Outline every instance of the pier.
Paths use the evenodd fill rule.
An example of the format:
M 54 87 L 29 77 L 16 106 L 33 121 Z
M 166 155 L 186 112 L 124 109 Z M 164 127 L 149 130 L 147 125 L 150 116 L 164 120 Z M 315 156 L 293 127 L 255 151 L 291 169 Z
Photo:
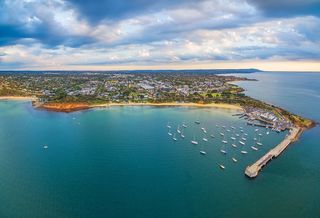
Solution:
M 288 146 L 290 144 L 296 140 L 301 131 L 301 128 L 295 127 L 290 130 L 290 135 L 286 136 L 284 140 L 274 148 L 270 150 L 263 156 L 257 161 L 251 165 L 247 166 L 245 170 L 245 175 L 251 178 L 255 178 L 258 174 L 261 169 L 270 161 L 275 157 L 278 157 Z

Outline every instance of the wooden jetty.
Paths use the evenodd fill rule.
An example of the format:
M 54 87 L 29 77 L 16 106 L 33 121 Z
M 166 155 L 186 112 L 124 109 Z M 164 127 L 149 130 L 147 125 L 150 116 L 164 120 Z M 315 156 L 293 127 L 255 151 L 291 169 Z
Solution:
M 298 127 L 295 127 L 290 130 L 290 134 L 279 144 L 274 148 L 269 151 L 257 161 L 251 165 L 247 166 L 245 170 L 245 175 L 251 178 L 255 178 L 258 174 L 261 169 L 270 161 L 275 157 L 278 157 L 288 146 L 290 144 L 296 140 L 302 130 L 302 129 Z

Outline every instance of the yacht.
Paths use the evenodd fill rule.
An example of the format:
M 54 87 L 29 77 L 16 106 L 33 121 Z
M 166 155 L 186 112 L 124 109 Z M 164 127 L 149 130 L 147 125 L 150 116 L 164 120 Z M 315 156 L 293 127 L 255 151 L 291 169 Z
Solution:
M 226 126 L 222 126 L 222 128 L 226 128 Z
M 169 123 L 168 121 L 167 128 L 171 128 L 171 125 L 170 127 Z
M 174 133 L 173 140 L 176 141 L 177 141 L 177 139 Z
M 230 130 L 228 129 L 225 131 L 230 132 Z
M 220 149 L 221 153 L 226 154 L 228 153 L 224 150 L 222 148 L 221 151 Z
M 237 162 L 237 159 L 233 157 L 232 156 L 232 160 L 235 162 Z
M 220 168 L 224 170 L 225 168 L 225 166 L 221 164 L 219 164 Z
M 236 144 L 232 144 L 232 147 L 236 148 L 238 146 Z
M 244 141 L 248 140 L 247 139 L 243 137 L 242 140 Z
M 228 142 L 226 140 L 222 140 L 222 144 L 223 143 L 227 144 Z
M 171 136 L 172 136 L 172 134 L 169 130 L 168 135 Z
M 203 141 L 208 142 L 208 139 L 207 138 L 203 138 Z
M 215 137 L 212 133 L 211 136 L 210 134 L 211 138 L 215 138 Z
M 180 135 L 181 133 L 180 126 L 178 126 L 177 131 Z
M 247 154 L 247 151 L 242 150 L 241 153 L 243 154 Z
M 224 136 L 224 133 L 220 132 L 220 135 L 223 136 Z
M 251 146 L 252 149 L 256 151 L 259 149 L 254 146 Z
M 245 143 L 241 141 L 239 141 L 240 144 L 245 145 Z
M 238 137 L 241 135 L 237 134 L 235 135 Z
M 204 155 L 208 154 L 204 151 L 200 151 L 200 154 Z
M 254 141 L 258 140 L 256 139 L 258 138 L 254 138 Z
M 198 145 L 198 143 L 195 139 L 195 136 L 194 138 L 191 142 L 192 144 L 197 145 Z
M 261 132 L 260 134 L 257 135 L 262 136 Z
M 255 129 L 255 133 L 256 132 L 260 129 Z
M 43 148 L 46 149 L 49 147 L 46 145 L 44 145 Z
M 237 129 L 233 126 L 231 126 L 232 129 Z
M 246 133 L 243 134 L 246 136 L 248 136 L 248 134 Z
M 200 124 L 200 121 L 196 120 L 198 121 L 195 121 L 195 124 Z
M 182 125 L 183 128 L 187 128 L 187 126 L 184 122 Z
M 185 138 L 185 136 L 182 132 L 181 137 L 181 138 Z
M 233 140 L 236 140 L 236 138 L 234 137 L 229 137 Z
M 262 146 L 262 143 L 261 142 L 257 142 L 256 144 Z
M 267 134 L 268 135 L 269 135 L 269 131 L 265 133 Z

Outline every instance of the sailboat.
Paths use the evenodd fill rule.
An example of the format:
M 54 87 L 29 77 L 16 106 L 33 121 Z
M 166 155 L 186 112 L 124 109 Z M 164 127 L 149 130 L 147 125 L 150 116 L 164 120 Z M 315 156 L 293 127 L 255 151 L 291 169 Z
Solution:
M 167 128 L 171 128 L 170 124 L 169 126 L 169 121 L 167 124 Z
M 176 141 L 177 141 L 177 139 L 174 133 L 173 140 Z
M 251 146 L 252 149 L 256 151 L 258 150 L 258 148 L 254 146 Z
M 200 154 L 204 155 L 208 154 L 206 152 L 201 150 L 200 153 Z
M 219 164 L 219 167 L 224 170 L 225 168 L 225 166 L 221 164 Z
M 180 135 L 181 133 L 180 126 L 178 125 L 177 131 Z
M 195 139 L 195 135 L 194 138 L 191 142 L 192 144 L 197 145 L 198 145 L 198 143 Z

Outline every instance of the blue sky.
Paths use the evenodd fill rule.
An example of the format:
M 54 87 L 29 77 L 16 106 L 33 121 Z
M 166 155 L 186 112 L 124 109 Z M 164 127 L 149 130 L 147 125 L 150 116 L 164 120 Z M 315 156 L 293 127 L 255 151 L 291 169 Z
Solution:
M 38 70 L 43 69 L 107 70 L 118 69 L 175 69 L 198 68 L 249 68 L 253 67 L 268 70 L 320 70 L 320 0 L 160 0 L 156 1 L 144 0 L 102 0 L 98 1 L 82 0 L 0 0 L 0 70 L 13 69 L 17 70 L 22 69 Z

